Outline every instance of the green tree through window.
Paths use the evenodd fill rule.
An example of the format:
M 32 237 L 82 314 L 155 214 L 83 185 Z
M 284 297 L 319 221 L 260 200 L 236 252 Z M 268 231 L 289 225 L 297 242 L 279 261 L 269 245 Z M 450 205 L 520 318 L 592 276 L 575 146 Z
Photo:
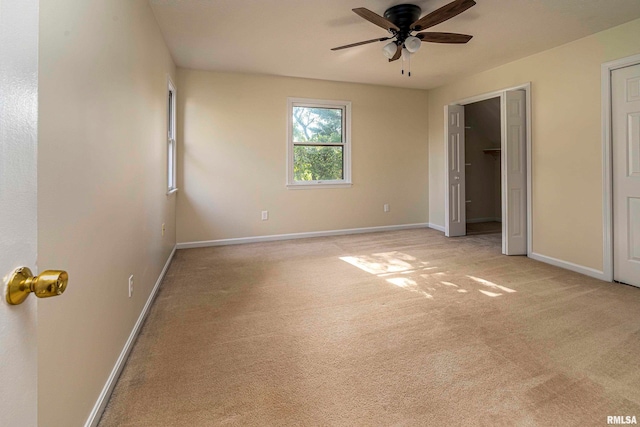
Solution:
M 294 156 L 293 172 L 295 181 L 332 181 L 344 179 L 344 142 L 343 138 L 344 120 L 344 110 L 340 108 L 333 108 L 294 106 L 292 113 Z

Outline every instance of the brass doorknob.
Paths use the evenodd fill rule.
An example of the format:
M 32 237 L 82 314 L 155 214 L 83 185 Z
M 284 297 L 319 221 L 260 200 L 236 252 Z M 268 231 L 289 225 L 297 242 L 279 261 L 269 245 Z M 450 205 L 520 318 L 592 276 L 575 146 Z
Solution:
M 61 295 L 66 289 L 68 281 L 68 275 L 66 271 L 52 270 L 43 271 L 40 275 L 34 277 L 30 269 L 26 267 L 20 267 L 13 272 L 7 283 L 5 291 L 5 297 L 7 302 L 12 305 L 21 304 L 28 296 L 32 292 L 39 298 L 44 298 Z

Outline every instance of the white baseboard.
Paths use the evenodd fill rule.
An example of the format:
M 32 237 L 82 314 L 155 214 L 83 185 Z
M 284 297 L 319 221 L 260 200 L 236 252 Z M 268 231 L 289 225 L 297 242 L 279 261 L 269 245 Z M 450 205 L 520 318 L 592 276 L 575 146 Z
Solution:
M 446 227 L 435 224 L 430 223 L 426 225 L 432 229 L 439 230 L 437 231 L 445 232 L 445 228 Z
M 482 218 L 468 219 L 467 218 L 466 223 L 473 223 L 492 222 L 502 222 L 502 219 L 498 217 L 490 217 L 486 218 Z
M 230 245 L 274 241 L 330 236 L 367 233 L 376 232 L 420 228 L 426 228 L 430 225 L 426 223 L 419 223 L 417 224 L 408 224 L 389 226 L 372 227 L 348 229 L 311 232 L 273 235 L 239 238 L 189 242 L 177 243 L 177 249 L 183 249 Z
M 532 259 L 552 265 L 562 268 L 589 276 L 600 280 L 609 281 L 606 276 L 604 272 L 591 268 L 583 266 L 569 262 L 546 256 L 535 253 L 531 253 L 527 256 Z
M 148 298 L 146 303 L 141 312 L 136 323 L 133 328 L 106 382 L 85 424 L 85 427 L 96 427 L 108 402 L 112 392 L 123 369 L 130 352 L 135 342 L 157 293 L 176 251 L 176 247 L 174 247 L 165 264 Z

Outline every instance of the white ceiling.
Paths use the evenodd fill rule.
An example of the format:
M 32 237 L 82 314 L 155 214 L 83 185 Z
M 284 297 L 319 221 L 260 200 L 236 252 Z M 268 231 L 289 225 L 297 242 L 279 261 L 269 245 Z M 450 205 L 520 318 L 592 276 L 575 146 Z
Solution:
M 457 16 L 428 30 L 471 34 L 475 37 L 466 45 L 453 45 L 424 43 L 411 60 L 412 77 L 401 76 L 401 60 L 389 64 L 382 54 L 383 41 L 339 51 L 329 50 L 333 47 L 389 35 L 386 31 L 364 20 L 352 12 L 352 8 L 365 7 L 381 15 L 389 6 L 408 2 L 389 0 L 149 0 L 173 58 L 179 67 L 208 70 L 288 76 L 426 89 L 436 87 L 466 75 L 473 74 L 586 36 L 640 17 L 640 0 L 477 0 L 477 5 Z M 446 4 L 451 0 L 415 0 L 425 14 Z

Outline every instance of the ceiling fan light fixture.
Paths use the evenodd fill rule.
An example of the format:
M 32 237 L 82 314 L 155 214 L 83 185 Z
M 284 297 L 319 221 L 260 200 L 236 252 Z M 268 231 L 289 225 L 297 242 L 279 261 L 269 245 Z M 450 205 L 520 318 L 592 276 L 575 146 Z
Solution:
M 418 51 L 421 46 L 421 42 L 422 43 L 420 39 L 414 36 L 408 36 L 404 42 L 404 46 L 410 53 L 414 53 Z
M 389 59 L 391 59 L 396 53 L 398 47 L 395 42 L 390 42 L 384 46 L 382 50 L 383 51 L 383 55 Z
M 403 48 L 402 51 L 402 59 L 403 61 L 407 61 L 409 60 L 411 56 L 411 53 L 407 48 Z

